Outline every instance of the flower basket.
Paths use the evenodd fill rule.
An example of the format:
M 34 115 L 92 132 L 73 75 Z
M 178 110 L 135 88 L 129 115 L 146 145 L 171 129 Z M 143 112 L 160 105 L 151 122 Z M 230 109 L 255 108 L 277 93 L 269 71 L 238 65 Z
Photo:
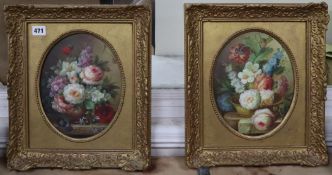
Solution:
M 250 117 L 254 114 L 255 110 L 265 108 L 270 108 L 268 109 L 273 110 L 273 108 L 283 103 L 283 98 L 277 94 L 274 94 L 274 100 L 273 104 L 269 105 L 262 105 L 257 108 L 258 109 L 250 110 L 246 109 L 241 106 L 239 102 L 239 96 L 236 96 L 232 98 L 231 103 L 235 109 L 237 113 L 241 115 L 241 116 L 245 118 L 245 117 L 249 118 Z
M 233 98 L 233 100 L 231 102 L 233 106 L 237 112 L 239 114 L 244 117 L 247 117 L 248 118 L 252 116 L 254 112 L 253 110 L 249 110 L 242 107 L 239 102 L 238 99 Z
M 76 121 L 80 119 L 84 114 L 85 113 L 85 109 L 79 108 L 80 107 L 76 108 L 75 108 L 69 111 L 68 111 L 65 113 L 69 120 L 72 121 Z

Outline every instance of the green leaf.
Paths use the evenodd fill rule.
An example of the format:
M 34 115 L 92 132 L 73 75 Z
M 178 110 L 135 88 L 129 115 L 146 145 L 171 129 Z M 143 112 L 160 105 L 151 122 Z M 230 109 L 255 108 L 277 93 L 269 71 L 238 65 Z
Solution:
M 271 42 L 273 39 L 271 36 L 267 36 L 269 37 L 265 38 L 267 43 Z
M 110 69 L 108 65 L 108 61 L 104 61 L 100 59 L 96 56 L 96 60 L 94 62 L 95 65 L 99 67 L 104 71 L 110 71 Z
M 93 101 L 89 100 L 88 100 L 86 101 L 85 102 L 85 106 L 87 110 L 93 110 L 95 107 L 95 103 Z
M 286 98 L 288 101 L 292 101 L 294 94 L 295 93 L 290 92 L 292 93 L 287 93 L 286 96 L 285 100 Z
M 260 50 L 260 46 L 258 42 L 252 37 L 249 36 L 245 38 L 244 39 L 245 46 L 246 44 L 256 56 L 258 54 Z
M 226 92 L 231 91 L 231 89 L 225 88 L 224 87 L 222 88 L 217 89 L 217 93 L 220 94 L 222 94 Z
M 110 82 L 110 81 L 109 77 L 105 77 L 103 81 L 103 85 L 105 86 L 109 84 Z
M 259 53 L 253 62 L 259 62 L 263 60 L 267 60 L 269 55 L 273 52 L 273 49 L 269 47 L 266 48 L 262 49 L 261 49 L 260 53 Z
M 222 81 L 222 87 L 224 88 L 231 89 L 232 88 L 231 83 L 229 79 L 224 79 L 226 80 Z
M 259 63 L 257 64 L 261 65 L 265 65 L 268 61 L 269 60 L 261 60 L 257 62 Z
M 282 74 L 284 72 L 285 68 L 283 67 L 278 67 L 275 71 L 274 73 L 277 75 Z
M 256 60 L 256 55 L 254 54 L 250 54 L 249 60 L 250 62 L 254 62 L 255 58 Z
M 93 63 L 98 66 L 99 62 L 99 58 L 96 54 L 95 59 L 93 59 Z

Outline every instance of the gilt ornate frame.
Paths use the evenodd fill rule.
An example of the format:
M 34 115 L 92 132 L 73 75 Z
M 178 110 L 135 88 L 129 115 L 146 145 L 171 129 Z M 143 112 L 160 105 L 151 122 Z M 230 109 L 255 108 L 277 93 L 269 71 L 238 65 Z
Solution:
M 150 46 L 151 40 L 151 10 L 149 5 L 142 4 L 140 5 L 122 5 L 116 6 L 106 5 L 84 6 L 38 6 L 30 5 L 8 6 L 5 10 L 5 16 L 7 24 L 7 30 L 9 37 L 9 77 L 8 75 L 9 113 L 10 118 L 9 127 L 9 140 L 7 154 L 8 162 L 7 164 L 8 168 L 18 170 L 25 170 L 38 167 L 51 167 L 69 169 L 112 168 L 119 168 L 130 171 L 139 170 L 143 170 L 150 166 L 150 86 L 150 82 L 151 50 Z M 91 147 L 85 151 L 84 150 L 40 149 L 30 149 L 27 143 L 30 138 L 29 134 L 26 129 L 27 125 L 29 95 L 27 89 L 27 83 L 26 79 L 33 75 L 28 75 L 27 58 L 27 25 L 30 21 L 39 23 L 48 22 L 57 22 L 61 26 L 61 22 L 84 23 L 107 23 L 130 24 L 132 27 L 133 44 L 132 69 L 133 74 L 126 75 L 126 79 L 130 76 L 134 86 L 131 90 L 135 97 L 129 105 L 133 106 L 132 143 L 133 146 L 128 150 L 110 149 L 102 150 Z
M 189 168 L 209 167 L 220 165 L 234 165 L 255 166 L 277 164 L 297 164 L 311 166 L 324 165 L 328 163 L 328 157 L 324 134 L 326 82 L 325 57 L 325 35 L 329 18 L 327 11 L 327 4 L 323 3 L 317 4 L 311 3 L 309 4 L 186 4 L 185 9 L 185 30 L 186 86 L 186 115 L 186 162 Z M 307 39 L 305 44 L 308 49 L 304 51 L 306 55 L 305 63 L 307 74 L 300 74 L 300 78 L 305 78 L 307 88 L 305 92 L 307 98 L 303 104 L 302 109 L 307 108 L 305 131 L 305 145 L 301 147 L 290 145 L 282 148 L 277 146 L 261 147 L 257 146 L 227 147 L 220 146 L 212 148 L 208 148 L 204 146 L 204 121 L 208 119 L 203 112 L 205 109 L 202 100 L 204 96 L 209 94 L 203 93 L 203 87 L 212 85 L 203 85 L 203 76 L 205 72 L 208 73 L 213 68 L 204 66 L 202 60 L 215 58 L 204 58 L 203 54 L 205 31 L 203 25 L 207 22 L 230 22 L 229 25 L 233 23 L 250 22 L 302 22 L 306 24 L 305 36 Z M 248 143 L 257 142 L 248 139 Z M 219 138 L 224 141 L 228 138 Z M 214 103 L 211 101 L 205 103 Z

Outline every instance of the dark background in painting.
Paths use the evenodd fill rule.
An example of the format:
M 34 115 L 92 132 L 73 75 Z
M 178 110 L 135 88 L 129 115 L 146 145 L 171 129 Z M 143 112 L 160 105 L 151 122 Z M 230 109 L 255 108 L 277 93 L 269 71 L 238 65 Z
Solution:
M 45 113 L 47 117 L 55 127 L 60 120 L 66 116 L 52 109 L 52 104 L 53 98 L 49 96 L 50 90 L 47 86 L 50 78 L 55 76 L 54 72 L 49 67 L 56 65 L 60 59 L 64 61 L 67 56 L 61 51 L 65 47 L 72 46 L 73 48 L 71 55 L 78 57 L 80 54 L 81 50 L 87 46 L 91 46 L 93 50 L 94 55 L 98 55 L 101 60 L 107 60 L 111 70 L 112 77 L 110 77 L 114 79 L 110 80 L 119 87 L 121 87 L 121 74 L 120 69 L 113 52 L 109 46 L 101 40 L 90 34 L 83 32 L 78 33 L 74 33 L 66 36 L 52 45 L 51 45 L 45 58 L 41 69 L 40 78 L 40 96 L 43 108 Z M 115 100 L 114 109 L 116 110 L 118 107 L 120 99 L 119 94 Z M 106 77 L 110 72 L 105 72 Z M 105 54 L 99 54 L 103 52 Z

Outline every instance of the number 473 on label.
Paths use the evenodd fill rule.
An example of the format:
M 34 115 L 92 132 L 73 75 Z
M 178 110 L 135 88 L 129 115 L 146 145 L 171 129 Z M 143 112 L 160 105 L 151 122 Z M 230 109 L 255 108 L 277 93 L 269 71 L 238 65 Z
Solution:
M 32 26 L 32 35 L 35 36 L 46 36 L 46 26 Z

